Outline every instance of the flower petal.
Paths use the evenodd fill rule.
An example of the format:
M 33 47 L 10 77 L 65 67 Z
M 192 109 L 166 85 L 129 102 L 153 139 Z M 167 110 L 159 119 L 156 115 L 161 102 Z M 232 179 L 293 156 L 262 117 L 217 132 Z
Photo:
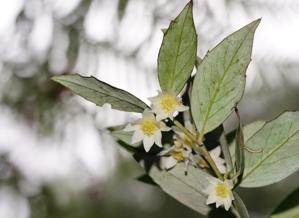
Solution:
M 176 109 L 176 110 L 180 112 L 188 110 L 190 108 L 187 106 L 185 106 L 181 104 L 182 105 L 177 106 Z
M 131 125 L 131 123 L 128 123 L 124 129 L 122 130 L 127 132 L 134 131 L 138 128 L 138 125 Z
M 144 148 L 147 153 L 149 150 L 150 150 L 154 143 L 154 138 L 152 135 L 151 137 L 145 136 L 143 139 Z
M 206 203 L 207 204 L 211 204 L 216 202 L 216 197 L 213 195 L 209 195 L 207 200 Z
M 232 199 L 230 198 L 227 198 L 223 199 L 223 202 L 225 210 L 228 211 L 232 204 Z
M 156 120 L 159 121 L 160 121 L 167 118 L 168 116 L 169 115 L 165 113 L 160 111 L 155 111 L 156 115 Z
M 219 157 L 221 153 L 221 150 L 220 146 L 218 146 L 216 147 L 210 151 L 210 154 L 212 154 L 216 157 Z
M 131 143 L 134 144 L 143 140 L 144 136 L 142 132 L 142 130 L 141 132 L 138 128 L 134 133 L 132 137 Z
M 154 142 L 160 147 L 162 147 L 161 141 L 162 135 L 160 131 L 157 131 L 154 135 Z
M 162 157 L 161 160 L 161 167 L 168 170 L 169 169 L 173 168 L 177 163 L 177 160 L 175 159 L 171 156 L 167 157 Z
M 170 147 L 161 151 L 158 155 L 160 156 L 164 156 L 170 154 L 170 153 L 175 147 L 176 146 L 171 146 L 173 147 Z

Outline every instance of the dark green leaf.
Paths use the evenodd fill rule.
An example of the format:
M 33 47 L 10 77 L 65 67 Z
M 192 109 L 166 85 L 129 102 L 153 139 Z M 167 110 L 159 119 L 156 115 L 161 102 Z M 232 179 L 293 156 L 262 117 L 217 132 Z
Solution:
M 299 189 L 298 189 L 289 196 L 280 204 L 278 208 L 277 207 L 271 216 L 271 218 L 298 218 L 299 216 Z

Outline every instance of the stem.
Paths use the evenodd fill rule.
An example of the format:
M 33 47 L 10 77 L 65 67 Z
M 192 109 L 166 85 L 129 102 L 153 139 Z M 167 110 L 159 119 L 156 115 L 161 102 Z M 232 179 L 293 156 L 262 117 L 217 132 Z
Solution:
M 190 139 L 197 145 L 192 146 L 194 147 L 192 148 L 198 153 L 204 157 L 211 167 L 218 178 L 223 181 L 224 180 L 223 176 L 220 172 L 214 161 L 210 155 L 210 154 L 204 145 L 202 141 L 197 139 L 196 136 L 195 136 L 179 122 L 175 120 L 174 119 L 174 124 Z

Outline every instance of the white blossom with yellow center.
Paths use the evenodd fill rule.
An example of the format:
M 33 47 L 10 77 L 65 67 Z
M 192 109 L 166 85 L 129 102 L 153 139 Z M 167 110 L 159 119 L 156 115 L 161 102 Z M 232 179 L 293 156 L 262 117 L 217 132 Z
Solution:
M 134 134 L 133 134 L 131 143 L 134 144 L 138 142 L 143 141 L 143 145 L 146 152 L 148 152 L 154 144 L 154 143 L 160 147 L 162 147 L 161 140 L 162 136 L 161 131 L 168 131 L 171 129 L 162 122 L 161 121 L 157 121 L 153 113 L 149 112 L 150 111 L 145 110 L 142 118 L 134 123 L 133 125 L 129 124 L 125 127 L 124 131 L 134 131 Z
M 218 208 L 219 206 L 223 205 L 226 211 L 228 211 L 232 204 L 232 202 L 234 199 L 233 193 L 232 192 L 233 186 L 233 182 L 230 180 L 224 179 L 226 180 L 222 181 L 214 177 L 213 176 L 210 180 L 210 184 L 205 191 L 206 194 L 208 194 L 207 204 L 211 204 L 216 203 L 216 207 Z
M 226 172 L 225 161 L 224 159 L 220 157 L 221 151 L 221 150 L 220 146 L 218 146 L 216 147 L 210 151 L 209 152 L 211 157 L 215 163 L 220 172 L 223 174 Z
M 155 96 L 148 99 L 151 101 L 152 106 L 152 110 L 156 115 L 157 120 L 161 120 L 163 119 L 170 118 L 172 121 L 175 112 L 181 112 L 187 110 L 188 110 L 189 107 L 183 105 L 180 97 L 178 97 L 174 94 L 171 92 L 162 92 Z

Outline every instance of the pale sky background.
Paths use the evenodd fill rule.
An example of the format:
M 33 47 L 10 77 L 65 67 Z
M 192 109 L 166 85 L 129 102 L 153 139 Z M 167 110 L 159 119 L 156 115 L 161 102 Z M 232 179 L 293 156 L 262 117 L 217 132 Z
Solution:
M 100 108 L 76 96 L 62 102 L 71 107 L 78 104 L 90 115 L 83 113 L 75 117 L 62 113 L 57 122 L 55 134 L 48 136 L 41 136 L 37 130 L 37 126 L 28 124 L 22 117 L 12 111 L 6 106 L 0 104 L 0 153 L 7 152 L 11 161 L 22 171 L 26 179 L 22 185 L 24 192 L 30 195 L 38 190 L 32 190 L 31 182 L 37 187 L 41 184 L 54 182 L 58 180 L 65 180 L 75 189 L 83 189 L 96 181 L 104 181 L 112 173 L 117 161 L 115 157 L 116 147 L 112 139 L 104 133 L 98 134 L 97 128 L 103 129 L 108 126 L 122 124 L 137 117 L 123 112 L 111 111 L 108 107 Z M 94 0 L 88 11 L 81 34 L 88 43 L 83 43 L 80 47 L 79 57 L 73 71 L 85 75 L 93 75 L 113 85 L 131 92 L 147 102 L 147 98 L 156 95 L 159 88 L 155 71 L 158 52 L 162 39 L 161 29 L 167 27 L 171 19 L 180 11 L 187 1 L 175 1 L 157 0 L 153 1 L 131 0 L 121 21 L 117 20 L 117 0 Z M 273 90 L 280 86 L 283 76 L 293 85 L 298 85 L 299 79 L 298 67 L 299 57 L 299 1 L 279 0 L 231 1 L 227 4 L 225 0 L 199 1 L 194 0 L 194 13 L 196 26 L 199 36 L 199 54 L 202 58 L 207 50 L 213 47 L 230 33 L 240 28 L 255 19 L 262 17 L 262 21 L 256 32 L 252 61 L 247 72 L 246 96 L 253 95 L 263 88 L 265 79 Z M 64 20 L 79 4 L 80 0 L 10 0 L 0 2 L 0 70 L 5 62 L 21 65 L 33 62 L 42 63 L 49 55 L 50 69 L 57 74 L 65 71 L 67 66 L 66 52 L 68 40 L 63 29 L 64 23 L 72 22 L 72 17 Z M 2 187 L 0 191 L 0 218 L 28 218 L 30 213 L 26 199 L 7 187 Z M 257 99 L 243 107 L 243 112 L 266 111 L 266 99 Z M 16 26 L 16 17 L 25 8 L 24 15 L 33 22 L 32 29 L 29 25 Z M 12 72 L 6 69 L 0 71 L 0 100 L 2 85 L 11 78 Z M 284 62 L 295 66 L 292 71 L 277 70 L 274 64 Z M 33 66 L 18 70 L 18 75 L 22 77 L 31 77 Z M 140 47 L 134 59 L 130 55 Z M 153 14 L 158 17 L 155 26 Z M 104 46 L 113 43 L 112 49 Z

